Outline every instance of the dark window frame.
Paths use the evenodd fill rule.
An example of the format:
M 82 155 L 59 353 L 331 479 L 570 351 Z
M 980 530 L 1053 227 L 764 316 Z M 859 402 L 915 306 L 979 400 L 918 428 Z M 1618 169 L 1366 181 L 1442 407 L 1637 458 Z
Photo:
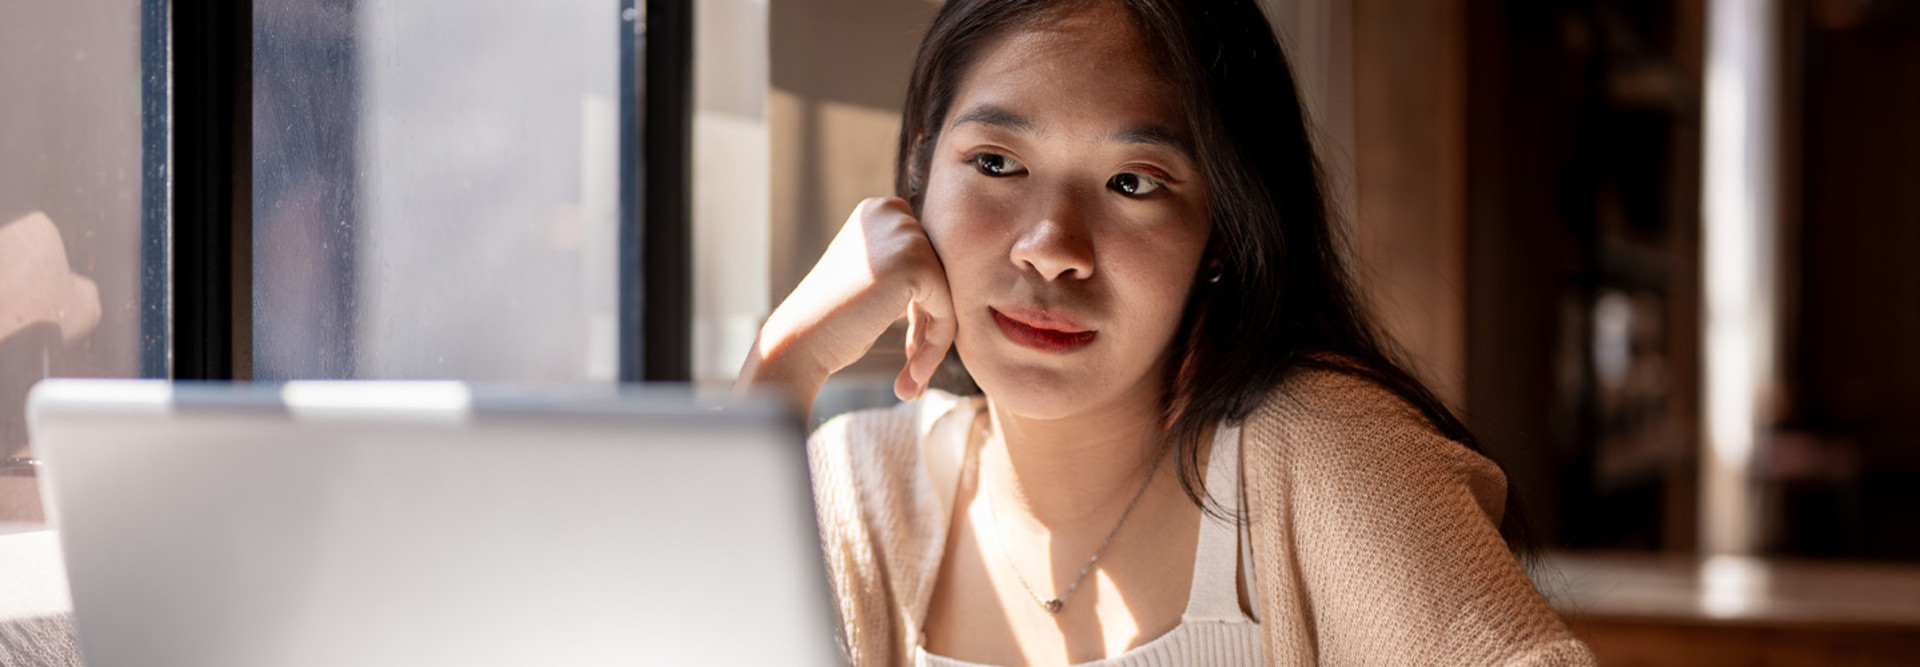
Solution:
M 687 0 L 646 0 L 640 19 L 643 27 L 636 56 L 623 58 L 622 65 L 636 64 L 641 72 L 638 89 L 622 90 L 622 105 L 639 103 L 640 160 L 622 159 L 622 183 L 639 183 L 637 206 L 622 196 L 621 320 L 624 325 L 638 318 L 639 330 L 621 329 L 621 380 L 626 381 L 689 381 L 691 377 L 692 290 L 691 155 L 693 7 Z M 633 84 L 636 78 L 623 74 L 622 86 Z M 638 250 L 637 266 L 626 255 Z M 637 242 L 625 238 L 628 231 L 637 232 Z M 640 293 L 636 298 L 626 295 L 637 287 Z M 627 121 L 622 134 L 636 125 Z

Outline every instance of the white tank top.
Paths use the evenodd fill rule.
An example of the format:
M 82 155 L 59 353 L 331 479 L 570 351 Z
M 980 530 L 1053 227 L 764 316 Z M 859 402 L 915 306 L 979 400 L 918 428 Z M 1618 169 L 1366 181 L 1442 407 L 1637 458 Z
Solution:
M 1194 666 L 1199 667 L 1255 666 L 1264 664 L 1264 649 L 1259 622 L 1242 613 L 1236 584 L 1236 569 L 1241 572 L 1253 610 L 1257 608 L 1249 543 L 1243 528 L 1236 528 L 1235 522 L 1203 513 L 1197 548 L 1189 602 L 1178 625 L 1163 635 L 1111 658 L 1079 664 L 1074 667 Z M 1208 495 L 1230 516 L 1238 516 L 1241 503 L 1239 427 L 1220 424 L 1216 432 L 1204 479 Z M 917 644 L 912 657 L 914 667 L 991 667 L 931 654 Z

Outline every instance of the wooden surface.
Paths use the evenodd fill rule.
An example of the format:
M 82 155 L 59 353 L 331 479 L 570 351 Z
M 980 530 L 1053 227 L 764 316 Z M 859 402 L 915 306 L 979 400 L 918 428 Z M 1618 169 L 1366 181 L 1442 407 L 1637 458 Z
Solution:
M 1569 624 L 1608 665 L 1920 665 L 1920 565 L 1910 564 L 1807 561 L 1737 557 L 1704 558 L 1639 554 L 1561 554 L 1550 555 L 1545 568 L 1537 568 L 1535 579 Z

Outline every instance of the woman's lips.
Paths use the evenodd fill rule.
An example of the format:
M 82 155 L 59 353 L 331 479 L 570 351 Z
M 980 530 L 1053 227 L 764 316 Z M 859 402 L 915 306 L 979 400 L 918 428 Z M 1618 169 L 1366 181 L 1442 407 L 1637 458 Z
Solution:
M 1083 330 L 1068 317 L 1037 311 L 1016 310 L 1013 317 L 990 306 L 989 310 L 1000 329 L 1009 340 L 1026 347 L 1044 352 L 1063 353 L 1084 347 L 1092 342 L 1097 334 L 1095 330 Z

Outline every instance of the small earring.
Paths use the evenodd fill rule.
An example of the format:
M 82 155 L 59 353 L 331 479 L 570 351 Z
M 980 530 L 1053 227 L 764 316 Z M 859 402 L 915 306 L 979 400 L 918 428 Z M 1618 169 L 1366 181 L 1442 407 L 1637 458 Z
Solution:
M 1218 263 L 1215 263 L 1212 268 L 1214 269 L 1212 275 L 1207 278 L 1207 282 L 1217 284 L 1222 278 L 1224 274 L 1224 266 Z

